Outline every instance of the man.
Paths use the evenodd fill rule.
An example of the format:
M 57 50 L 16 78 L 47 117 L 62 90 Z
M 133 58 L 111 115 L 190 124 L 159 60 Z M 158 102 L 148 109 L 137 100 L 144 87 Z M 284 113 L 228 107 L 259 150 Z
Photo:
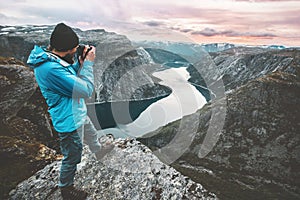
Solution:
M 51 116 L 53 125 L 59 136 L 61 151 L 64 157 L 62 161 L 58 186 L 60 187 L 63 199 L 86 199 L 87 193 L 74 187 L 73 184 L 77 164 L 81 162 L 82 146 L 83 139 L 88 146 L 91 152 L 95 153 L 97 159 L 101 159 L 105 154 L 112 150 L 113 144 L 100 144 L 97 138 L 96 130 L 87 115 L 87 111 L 84 99 L 91 96 L 94 88 L 93 65 L 95 57 L 95 47 L 92 46 L 88 51 L 86 46 L 82 54 L 86 54 L 86 59 L 81 55 L 76 56 L 77 49 L 79 44 L 79 39 L 75 32 L 68 26 L 63 23 L 58 23 L 51 34 L 50 43 L 48 49 L 35 45 L 28 59 L 27 64 L 34 69 L 36 80 L 48 105 L 48 110 Z

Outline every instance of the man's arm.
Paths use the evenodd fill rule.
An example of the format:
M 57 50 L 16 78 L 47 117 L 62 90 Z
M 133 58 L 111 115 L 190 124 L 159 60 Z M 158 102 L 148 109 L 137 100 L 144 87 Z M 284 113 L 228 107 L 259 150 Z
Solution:
M 47 78 L 49 84 L 49 88 L 56 92 L 69 97 L 78 98 L 86 98 L 91 96 L 93 92 L 94 88 L 94 82 L 93 67 L 95 56 L 95 47 L 92 47 L 92 49 L 87 55 L 77 75 L 72 74 L 64 68 L 60 67 L 60 66 L 49 71 Z
M 78 75 L 71 74 L 68 70 L 59 66 L 56 68 L 52 68 L 49 72 L 47 76 L 48 88 L 54 91 L 55 92 L 65 96 L 76 98 L 86 98 L 91 96 L 93 92 L 94 88 L 94 83 L 93 85 L 94 80 L 93 71 L 92 65 L 93 67 L 93 62 L 89 61 L 85 61 L 82 68 L 79 73 Z

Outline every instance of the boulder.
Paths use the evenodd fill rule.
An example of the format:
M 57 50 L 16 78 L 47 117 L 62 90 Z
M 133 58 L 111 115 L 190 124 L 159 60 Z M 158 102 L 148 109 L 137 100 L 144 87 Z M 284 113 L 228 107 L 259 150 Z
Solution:
M 208 191 L 199 184 L 184 176 L 171 167 L 164 164 L 156 157 L 153 154 L 150 149 L 135 140 L 129 140 L 119 139 L 114 143 L 117 145 L 112 152 L 107 155 L 100 161 L 96 161 L 94 157 L 85 146 L 84 148 L 82 161 L 78 166 L 78 171 L 75 177 L 75 186 L 83 189 L 89 193 L 88 199 L 137 199 L 141 200 L 156 199 L 193 199 L 197 200 L 202 199 L 217 199 L 216 195 Z M 61 162 L 57 161 L 49 165 L 18 185 L 15 189 L 10 192 L 10 199 L 37 199 L 60 200 L 61 198 L 59 189 L 57 187 L 59 170 Z

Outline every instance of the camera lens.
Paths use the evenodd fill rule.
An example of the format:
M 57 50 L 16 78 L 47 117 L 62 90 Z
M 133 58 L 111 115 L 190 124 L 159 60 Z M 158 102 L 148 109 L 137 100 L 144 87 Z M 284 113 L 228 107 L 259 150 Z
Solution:
M 77 49 L 77 55 L 79 56 L 83 56 L 84 48 L 85 50 L 85 45 L 80 44 Z

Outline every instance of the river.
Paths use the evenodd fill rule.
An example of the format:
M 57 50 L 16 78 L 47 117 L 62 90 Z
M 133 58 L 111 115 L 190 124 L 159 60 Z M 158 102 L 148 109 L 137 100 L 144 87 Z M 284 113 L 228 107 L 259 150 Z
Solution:
M 152 104 L 146 109 L 140 115 L 136 120 L 129 124 L 123 125 L 119 124 L 117 128 L 109 128 L 98 131 L 100 135 L 105 134 L 112 134 L 116 137 L 140 137 L 147 133 L 155 130 L 171 122 L 182 118 L 183 116 L 191 114 L 195 112 L 206 104 L 206 100 L 204 96 L 192 85 L 187 81 L 190 77 L 189 73 L 187 72 L 186 67 L 180 67 L 178 68 L 170 68 L 165 70 L 154 72 L 153 75 L 161 80 L 160 84 L 170 87 L 172 89 L 172 93 L 168 96 Z

